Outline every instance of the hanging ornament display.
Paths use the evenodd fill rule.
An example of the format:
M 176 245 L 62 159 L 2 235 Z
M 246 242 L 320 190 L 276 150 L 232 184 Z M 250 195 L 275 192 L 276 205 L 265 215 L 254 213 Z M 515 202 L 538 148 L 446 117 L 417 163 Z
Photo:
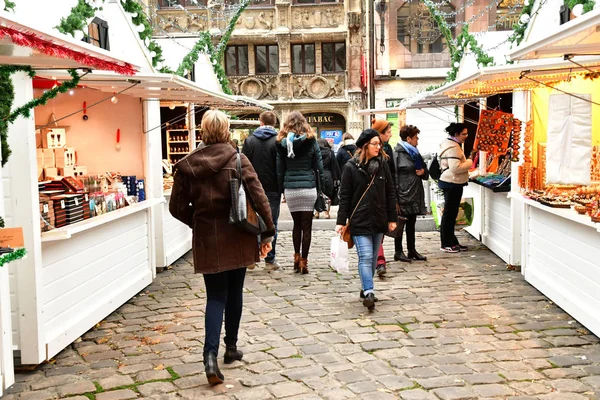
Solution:
M 421 3 L 415 12 L 410 15 L 408 19 L 408 29 L 411 37 L 419 43 L 422 44 L 430 44 L 439 39 L 442 33 L 431 12 L 428 7 Z
M 117 104 L 119 100 L 118 99 L 116 96 L 116 94 L 114 91 L 112 98 L 111 97 L 111 101 L 113 104 Z
M 82 119 L 85 121 L 87 121 L 89 118 L 87 114 L 87 103 L 85 100 L 83 103 L 83 115 Z
M 116 151 L 120 151 L 121 149 L 120 141 L 121 139 L 121 133 L 120 129 L 117 129 L 116 136 L 116 147 L 115 145 Z

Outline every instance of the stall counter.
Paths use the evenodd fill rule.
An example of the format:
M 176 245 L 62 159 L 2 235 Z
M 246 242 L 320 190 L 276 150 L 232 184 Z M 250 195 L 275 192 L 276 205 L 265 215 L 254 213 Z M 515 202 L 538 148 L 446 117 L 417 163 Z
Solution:
M 516 193 L 511 193 L 512 200 L 521 204 L 524 212 L 523 225 L 523 247 L 521 259 L 522 271 L 526 280 L 585 326 L 596 335 L 600 335 L 600 265 L 600 224 L 592 222 L 589 217 L 578 214 L 570 209 L 562 209 L 550 208 Z
M 164 268 L 172 264 L 192 249 L 192 232 L 189 227 L 173 217 L 169 211 L 169 203 L 171 196 L 171 190 L 163 192 L 166 200 L 163 206 L 162 219 L 162 232 L 157 233 L 160 235 L 158 245 L 162 250 L 157 251 L 157 269 Z

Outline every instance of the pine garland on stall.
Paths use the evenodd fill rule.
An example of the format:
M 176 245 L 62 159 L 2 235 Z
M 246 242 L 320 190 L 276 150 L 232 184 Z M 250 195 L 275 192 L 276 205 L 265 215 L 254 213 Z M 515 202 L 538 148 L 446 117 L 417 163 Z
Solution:
M 13 11 L 14 13 L 14 9 L 16 5 L 13 1 L 9 0 L 5 0 L 5 4 L 4 11 Z
M 52 89 L 48 90 L 39 97 L 11 111 L 14 100 L 14 87 L 11 79 L 11 75 L 17 72 L 27 72 L 30 77 L 34 77 L 35 73 L 30 66 L 23 66 L 5 65 L 0 67 L 0 91 L 4 94 L 0 100 L 0 141 L 2 157 L 2 166 L 4 166 L 12 153 L 7 141 L 8 133 L 8 126 L 12 123 L 20 116 L 28 119 L 31 115 L 31 110 L 37 106 L 44 105 L 51 99 L 76 87 L 79 82 L 80 77 L 76 70 L 72 69 L 68 70 L 72 78 L 70 81 L 66 81 Z
M 75 32 L 81 31 L 86 37 L 88 32 L 86 32 L 89 20 L 94 18 L 96 11 L 100 9 L 92 6 L 85 1 L 87 0 L 78 0 L 77 5 L 71 9 L 70 15 L 65 18 L 61 18 L 60 24 L 55 28 L 64 34 L 69 34 L 75 37 Z
M 0 257 L 0 267 L 1 267 L 8 263 L 24 258 L 26 254 L 26 251 L 23 247 L 22 249 L 18 249 L 11 253 L 5 254 L 1 256 Z

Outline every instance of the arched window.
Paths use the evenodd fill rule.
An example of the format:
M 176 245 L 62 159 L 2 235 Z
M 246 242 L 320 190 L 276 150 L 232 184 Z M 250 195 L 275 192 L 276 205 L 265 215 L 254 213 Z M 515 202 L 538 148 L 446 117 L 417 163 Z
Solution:
M 431 15 L 428 8 L 422 2 L 416 1 L 407 1 L 397 10 L 397 39 L 408 49 L 413 53 L 441 53 L 447 46 L 446 40 L 439 30 L 439 27 Z M 454 15 L 446 15 L 454 12 L 454 7 L 448 2 L 438 0 L 433 3 L 443 3 L 437 7 L 441 15 L 445 15 L 446 23 L 453 23 L 457 20 Z M 455 37 L 455 28 L 451 27 L 452 37 Z

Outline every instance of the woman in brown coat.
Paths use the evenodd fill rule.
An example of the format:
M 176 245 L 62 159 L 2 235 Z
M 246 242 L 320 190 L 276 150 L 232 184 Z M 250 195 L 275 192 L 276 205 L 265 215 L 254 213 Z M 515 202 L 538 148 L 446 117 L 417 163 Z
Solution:
M 236 348 L 243 303 L 243 289 L 246 267 L 259 261 L 259 248 L 257 237 L 229 223 L 231 200 L 229 180 L 237 176 L 236 162 L 237 151 L 230 142 L 229 123 L 227 116 L 218 110 L 210 110 L 205 113 L 201 122 L 203 144 L 193 151 L 174 166 L 174 183 L 169 208 L 172 215 L 193 229 L 193 252 L 195 273 L 203 273 L 207 297 L 205 323 L 204 361 L 207 379 L 212 384 L 222 383 L 224 379 L 218 367 L 217 356 L 224 311 L 225 315 L 225 339 L 226 351 L 224 357 L 225 364 L 242 359 L 243 353 Z M 268 201 L 257 175 L 248 159 L 241 153 L 242 175 L 249 196 L 255 204 L 257 213 L 264 219 L 267 229 L 260 239 L 260 257 L 264 258 L 270 249 L 275 230 Z

